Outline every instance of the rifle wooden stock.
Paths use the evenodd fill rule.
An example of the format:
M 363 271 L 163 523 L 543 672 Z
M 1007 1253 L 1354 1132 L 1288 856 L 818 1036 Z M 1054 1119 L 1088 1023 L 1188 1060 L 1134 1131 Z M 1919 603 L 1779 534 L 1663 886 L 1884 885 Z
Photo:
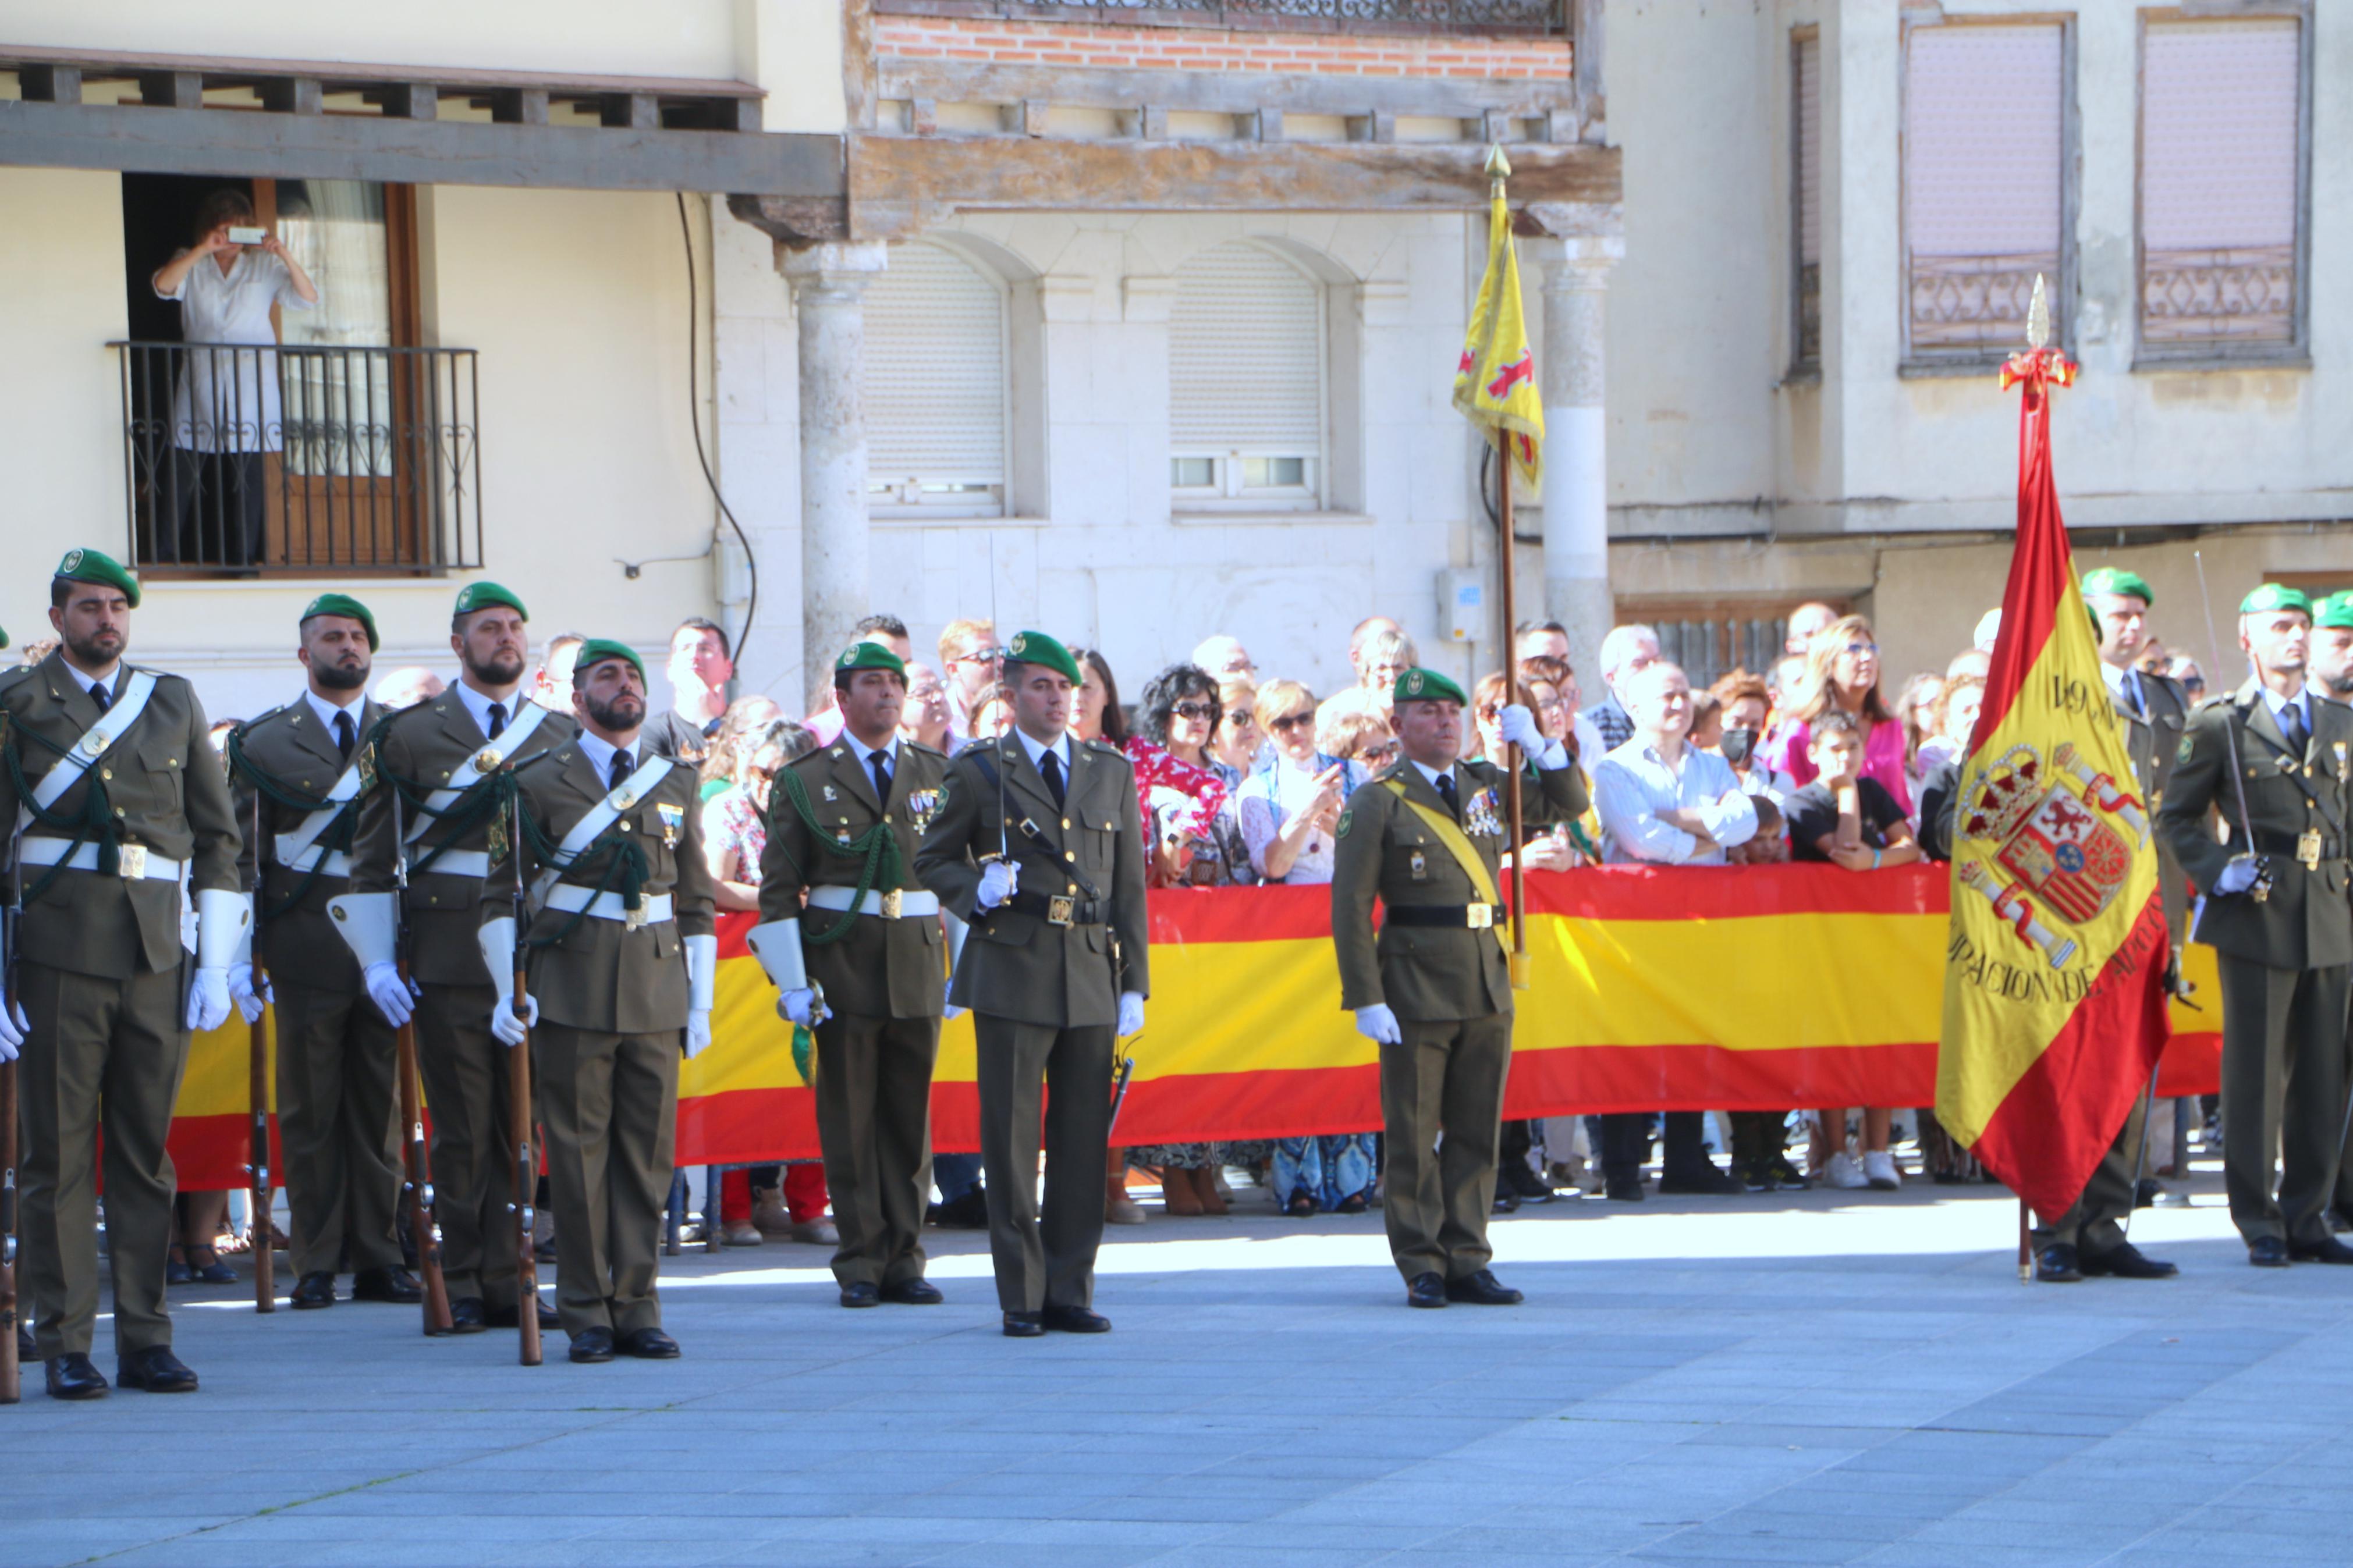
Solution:
M 412 1236 L 417 1248 L 423 1295 L 423 1331 L 428 1337 L 448 1334 L 452 1322 L 442 1263 L 440 1234 L 436 1215 L 427 1143 L 423 1126 L 419 1074 L 413 1023 L 402 1025 L 396 1033 L 396 1070 L 403 1131 L 405 1194 Z M 407 977 L 405 961 L 399 969 L 404 984 Z
M 16 1063 L 0 1064 L 0 1404 L 16 1404 L 21 1398 L 21 1374 L 17 1339 L 18 1310 L 16 1268 Z M 0 997 L 0 1007 L 7 1005 L 7 997 Z

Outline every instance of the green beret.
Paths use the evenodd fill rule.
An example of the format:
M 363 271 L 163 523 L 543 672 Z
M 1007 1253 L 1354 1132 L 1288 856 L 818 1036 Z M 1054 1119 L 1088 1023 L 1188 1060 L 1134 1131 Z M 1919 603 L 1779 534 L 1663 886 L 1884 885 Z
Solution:
M 1399 703 L 1413 700 L 1445 700 L 1467 706 L 1468 699 L 1461 688 L 1443 674 L 1423 668 L 1410 668 L 1400 673 L 1393 688 L 1393 701 Z
M 76 548 L 67 552 L 53 575 L 60 578 L 116 587 L 123 593 L 130 607 L 136 608 L 142 600 L 138 581 L 112 558 L 96 549 Z
M 2314 624 L 2316 628 L 2353 629 L 2353 589 L 2327 595 L 2315 606 Z
M 1043 666 L 1063 674 L 1075 685 L 1083 684 L 1083 675 L 1076 660 L 1060 642 L 1040 632 L 1027 630 L 1017 633 L 1006 647 L 1005 657 L 1008 662 Z
M 846 648 L 837 658 L 835 668 L 838 674 L 844 675 L 861 669 L 881 669 L 906 679 L 906 668 L 903 660 L 888 647 L 879 643 L 862 640 Z
M 2082 591 L 2086 596 L 2103 595 L 2133 596 L 2141 599 L 2145 605 L 2154 605 L 2154 594 L 2146 580 L 2129 570 L 2113 567 L 2103 567 L 2087 574 L 2083 579 Z
M 642 683 L 646 679 L 646 667 L 637 650 L 627 643 L 607 638 L 588 638 L 581 645 L 574 668 L 575 683 L 596 664 L 617 658 L 626 660 L 637 670 Z
M 484 580 L 467 584 L 458 595 L 452 615 L 461 615 L 496 605 L 511 607 L 527 622 L 528 613 L 522 600 L 510 590 L 496 583 Z
M 2285 611 L 2300 612 L 2310 617 L 2313 607 L 2309 598 L 2304 592 L 2275 583 L 2265 583 L 2251 593 L 2241 602 L 2240 615 L 2269 614 Z
M 337 616 L 357 620 L 364 628 L 371 652 L 379 648 L 378 632 L 371 612 L 356 599 L 340 593 L 328 593 L 318 595 L 307 605 L 298 619 L 301 623 L 321 616 Z

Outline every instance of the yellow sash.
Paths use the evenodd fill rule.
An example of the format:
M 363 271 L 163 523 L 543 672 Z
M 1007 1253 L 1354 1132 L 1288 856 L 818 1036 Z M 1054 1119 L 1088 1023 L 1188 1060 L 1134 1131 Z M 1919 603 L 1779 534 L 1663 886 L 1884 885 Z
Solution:
M 1409 798 L 1404 780 L 1392 777 L 1382 782 L 1435 834 L 1469 877 L 1481 900 L 1493 909 L 1503 905 L 1493 879 L 1478 851 L 1451 817 Z M 1490 928 L 1508 959 L 1512 952 L 1507 921 L 1499 919 Z

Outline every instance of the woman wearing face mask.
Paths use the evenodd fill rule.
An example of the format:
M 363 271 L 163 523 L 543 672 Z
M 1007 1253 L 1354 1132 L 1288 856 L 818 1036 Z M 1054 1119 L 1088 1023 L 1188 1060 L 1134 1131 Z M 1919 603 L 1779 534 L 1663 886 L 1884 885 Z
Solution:
M 1799 787 L 1795 780 L 1767 765 L 1760 754 L 1771 703 L 1764 679 L 1744 669 L 1736 669 L 1718 679 L 1709 690 L 1717 704 L 1718 734 L 1709 748 L 1717 751 L 1731 766 L 1746 794 L 1772 797 L 1777 806 L 1786 806 L 1787 797 Z M 1700 742 L 1695 730 L 1693 743 Z

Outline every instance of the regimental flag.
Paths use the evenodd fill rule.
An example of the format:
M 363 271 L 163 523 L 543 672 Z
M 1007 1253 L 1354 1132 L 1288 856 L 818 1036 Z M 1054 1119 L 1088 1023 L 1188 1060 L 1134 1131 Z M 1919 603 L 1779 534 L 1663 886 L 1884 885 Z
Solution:
M 1496 431 L 1509 432 L 1511 452 L 1526 490 L 1535 491 L 1541 483 L 1541 447 L 1545 428 L 1533 354 L 1527 341 L 1515 249 L 1500 179 L 1492 200 L 1489 255 L 1454 380 L 1453 406 L 1493 440 Z
M 2004 370 L 2003 387 L 2023 383 L 2017 536 L 1997 645 L 1957 805 L 1948 941 L 1936 1110 L 1941 1125 L 2049 1221 L 2071 1207 L 2146 1083 L 2167 1038 L 2166 937 L 2149 807 L 2138 793 L 2075 575 L 2052 477 L 2049 389 L 2071 384 L 2075 367 L 2040 343 Z

